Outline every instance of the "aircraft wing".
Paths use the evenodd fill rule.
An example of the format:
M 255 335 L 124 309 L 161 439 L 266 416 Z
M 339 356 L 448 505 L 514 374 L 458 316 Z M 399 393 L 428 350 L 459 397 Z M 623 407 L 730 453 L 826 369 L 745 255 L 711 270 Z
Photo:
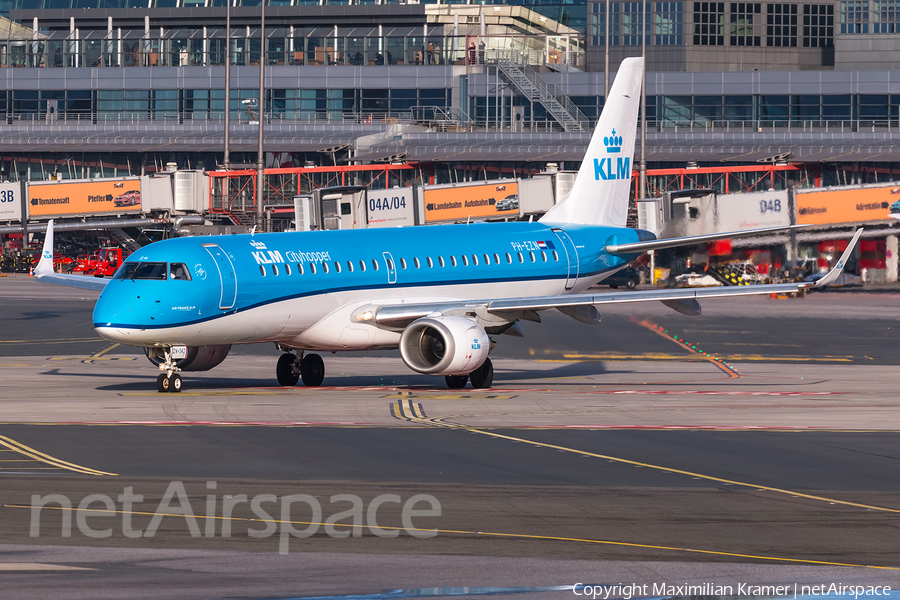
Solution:
M 53 219 L 48 224 L 40 261 L 33 272 L 35 278 L 42 282 L 91 290 L 102 290 L 110 280 L 108 279 L 70 274 L 62 274 L 54 272 L 53 263 Z
M 387 328 L 401 328 L 416 320 L 430 315 L 485 316 L 492 315 L 510 320 L 520 319 L 538 320 L 537 311 L 555 308 L 577 320 L 587 323 L 596 323 L 600 319 L 595 307 L 600 305 L 655 301 L 659 301 L 682 314 L 699 315 L 701 311 L 698 300 L 704 298 L 797 292 L 805 289 L 822 288 L 833 282 L 842 272 L 863 231 L 859 228 L 834 268 L 824 277 L 815 282 L 768 284 L 728 287 L 667 289 L 627 292 L 586 293 L 569 295 L 410 304 L 401 304 L 363 307 L 354 314 L 354 319 L 360 322 L 368 322 Z

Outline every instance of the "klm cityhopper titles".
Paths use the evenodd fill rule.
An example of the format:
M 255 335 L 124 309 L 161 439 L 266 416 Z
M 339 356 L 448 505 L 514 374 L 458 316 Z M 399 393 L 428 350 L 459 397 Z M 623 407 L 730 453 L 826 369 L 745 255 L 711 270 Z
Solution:
M 160 367 L 156 388 L 162 393 L 182 390 L 182 372 L 209 370 L 222 362 L 234 344 L 273 342 L 282 352 L 274 371 L 280 385 L 321 386 L 326 373 L 318 351 L 398 349 L 403 362 L 416 372 L 444 376 L 448 387 L 490 387 L 494 370 L 489 355 L 496 335 L 522 335 L 519 320 L 540 321 L 539 312 L 553 308 L 583 323 L 598 324 L 600 304 L 657 301 L 685 314 L 700 314 L 699 297 L 793 292 L 805 287 L 827 285 L 839 275 L 861 232 L 857 234 L 834 270 L 816 283 L 585 294 L 585 290 L 651 250 L 757 234 L 779 228 L 659 240 L 651 233 L 625 227 L 643 64 L 639 57 L 623 61 L 571 192 L 536 223 L 503 223 L 180 238 L 154 243 L 131 255 L 111 280 L 99 280 L 52 272 L 53 222 L 48 227 L 42 258 L 34 274 L 40 281 L 85 288 L 103 288 L 92 316 L 97 333 L 114 342 L 144 347 L 150 360 Z

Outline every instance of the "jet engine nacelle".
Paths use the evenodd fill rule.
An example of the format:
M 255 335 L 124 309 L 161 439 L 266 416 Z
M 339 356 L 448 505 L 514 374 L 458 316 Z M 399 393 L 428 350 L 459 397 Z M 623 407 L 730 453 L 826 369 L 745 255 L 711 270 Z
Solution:
M 220 364 L 227 357 L 232 345 L 216 345 L 213 346 L 188 347 L 185 358 L 176 360 L 176 366 L 183 371 L 204 371 L 209 370 Z M 147 347 L 145 352 L 149 360 L 157 366 L 165 362 L 164 349 L 157 347 Z
M 400 342 L 400 351 L 402 359 L 407 366 L 420 373 L 438 375 L 459 375 L 468 374 L 480 367 L 487 359 L 490 348 L 490 341 L 484 329 L 472 320 L 462 317 L 427 317 L 416 320 L 406 327 L 402 334 Z

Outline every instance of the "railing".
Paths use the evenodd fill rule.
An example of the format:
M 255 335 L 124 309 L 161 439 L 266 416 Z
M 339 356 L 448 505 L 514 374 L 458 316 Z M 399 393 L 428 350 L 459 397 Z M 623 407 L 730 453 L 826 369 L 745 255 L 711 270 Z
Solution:
M 900 120 L 683 120 L 647 121 L 648 133 L 675 133 L 679 134 L 730 133 L 755 134 L 778 133 L 831 133 L 835 134 L 864 132 L 881 133 L 900 132 Z M 463 119 L 458 109 L 435 106 L 414 106 L 405 111 L 367 111 L 347 112 L 323 109 L 319 111 L 284 110 L 266 114 L 266 122 L 274 125 L 341 124 L 368 126 L 384 126 L 392 123 L 461 126 L 482 129 L 496 129 L 494 118 L 487 122 Z M 0 125 L 73 125 L 133 124 L 138 125 L 160 124 L 173 125 L 189 125 L 224 124 L 224 111 L 199 111 L 189 112 L 140 110 L 125 112 L 58 112 L 47 117 L 46 111 L 30 112 L 14 112 L 0 117 Z M 541 121 L 526 119 L 523 123 L 524 128 L 533 132 L 564 131 L 556 121 Z M 232 124 L 237 127 L 250 125 L 246 112 L 235 109 L 232 113 Z M 587 133 L 593 129 L 593 123 L 586 119 L 582 123 Z
M 269 66 L 368 66 L 474 65 L 496 63 L 499 53 L 518 52 L 528 64 L 556 63 L 579 67 L 585 64 L 585 40 L 583 36 L 569 35 L 567 46 L 559 41 L 564 37 L 551 37 L 550 47 L 546 35 L 494 35 L 486 36 L 437 34 L 426 37 L 415 35 L 399 37 L 293 37 L 269 38 L 263 62 Z M 226 55 L 224 35 L 218 31 L 206 39 L 197 31 L 189 38 L 130 37 L 131 31 L 121 38 L 83 39 L 0 40 L 0 68 L 167 67 L 224 66 Z M 236 34 L 232 39 L 230 59 L 232 65 L 260 65 L 259 39 Z

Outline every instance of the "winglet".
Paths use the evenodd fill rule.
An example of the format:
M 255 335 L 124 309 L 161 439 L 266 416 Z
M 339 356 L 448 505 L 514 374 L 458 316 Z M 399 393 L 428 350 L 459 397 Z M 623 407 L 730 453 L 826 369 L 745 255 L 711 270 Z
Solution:
M 52 274 L 55 272 L 53 267 L 54 247 L 53 220 L 51 219 L 48 223 L 40 261 L 32 273 L 37 277 Z
M 842 273 L 846 264 L 858 241 L 864 229 L 860 228 L 856 232 L 852 239 L 848 244 L 846 249 L 837 263 L 834 268 L 823 277 L 814 283 L 811 287 L 816 288 L 824 287 L 835 281 Z

